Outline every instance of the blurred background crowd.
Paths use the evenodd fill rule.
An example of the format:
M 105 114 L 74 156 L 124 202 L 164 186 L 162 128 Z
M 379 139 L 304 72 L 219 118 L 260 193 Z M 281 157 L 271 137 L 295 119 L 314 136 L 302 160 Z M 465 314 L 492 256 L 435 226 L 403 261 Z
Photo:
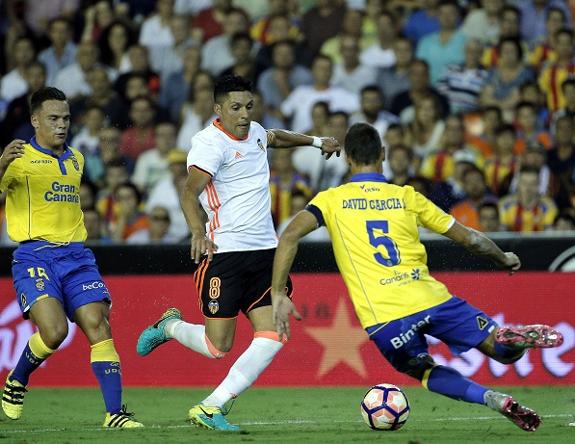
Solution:
M 575 0 L 43 0 L 0 0 L 0 146 L 17 137 L 28 141 L 33 134 L 26 102 L 33 92 L 44 85 L 60 88 L 70 98 L 72 121 L 69 143 L 85 155 L 85 179 L 80 194 L 90 241 L 105 243 L 171 243 L 185 241 L 189 234 L 178 200 L 186 175 L 186 158 L 192 136 L 214 121 L 212 87 L 216 77 L 231 73 L 251 79 L 256 89 L 254 119 L 267 128 L 285 128 L 317 136 L 335 136 L 343 146 L 346 129 L 355 122 L 368 122 L 378 129 L 387 149 L 383 172 L 392 184 L 410 184 L 467 226 L 487 231 L 537 232 L 546 230 L 575 231 L 575 38 L 572 28 Z M 318 149 L 304 147 L 293 150 L 270 150 L 272 212 L 278 231 L 319 191 L 346 181 L 348 172 L 344 158 L 322 159 Z M 0 206 L 1 244 L 8 244 L 2 201 Z M 308 240 L 325 240 L 325 233 L 319 231 Z

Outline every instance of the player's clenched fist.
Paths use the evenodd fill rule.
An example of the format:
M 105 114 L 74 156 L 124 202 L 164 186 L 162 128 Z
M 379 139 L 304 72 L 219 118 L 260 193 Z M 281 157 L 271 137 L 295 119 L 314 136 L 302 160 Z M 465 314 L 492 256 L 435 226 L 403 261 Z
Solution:
M 211 261 L 213 257 L 213 253 L 217 250 L 217 245 L 205 236 L 205 234 L 193 234 L 191 244 L 191 257 L 197 265 L 199 263 L 202 256 L 207 254 L 208 261 Z
M 15 139 L 6 146 L 0 158 L 0 168 L 4 169 L 8 167 L 15 159 L 23 156 L 24 152 L 24 148 L 23 146 L 26 142 L 20 139 Z
M 341 151 L 341 147 L 339 143 L 336 138 L 332 137 L 320 137 L 322 143 L 321 148 L 322 155 L 325 155 L 328 160 L 335 152 L 339 158 Z

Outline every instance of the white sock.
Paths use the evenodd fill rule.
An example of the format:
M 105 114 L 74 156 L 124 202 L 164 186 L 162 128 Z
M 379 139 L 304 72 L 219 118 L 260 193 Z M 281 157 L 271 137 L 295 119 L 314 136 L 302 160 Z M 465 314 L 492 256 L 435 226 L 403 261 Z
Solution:
M 175 320 L 167 323 L 165 330 L 168 336 L 174 338 L 181 344 L 209 358 L 215 358 L 217 357 L 210 351 L 205 333 L 205 326 L 200 324 L 192 324 L 179 320 Z
M 225 403 L 238 396 L 253 384 L 258 377 L 268 366 L 272 361 L 275 356 L 284 345 L 280 342 L 275 340 L 262 337 L 256 337 L 245 351 L 237 360 L 231 368 L 227 376 L 217 388 L 206 398 L 202 402 L 203 405 L 212 406 L 223 407 Z

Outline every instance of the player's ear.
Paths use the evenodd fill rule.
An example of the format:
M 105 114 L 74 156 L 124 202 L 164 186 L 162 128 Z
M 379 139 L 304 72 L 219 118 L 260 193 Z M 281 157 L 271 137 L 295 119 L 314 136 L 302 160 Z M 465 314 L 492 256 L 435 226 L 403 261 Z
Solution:
M 220 103 L 215 102 L 213 108 L 215 114 L 221 117 L 222 113 L 222 107 Z
M 384 162 L 386 158 L 386 147 L 384 143 L 381 148 L 381 162 Z
M 38 117 L 36 113 L 33 113 L 31 116 L 31 123 L 34 129 L 38 129 L 39 128 L 39 124 Z

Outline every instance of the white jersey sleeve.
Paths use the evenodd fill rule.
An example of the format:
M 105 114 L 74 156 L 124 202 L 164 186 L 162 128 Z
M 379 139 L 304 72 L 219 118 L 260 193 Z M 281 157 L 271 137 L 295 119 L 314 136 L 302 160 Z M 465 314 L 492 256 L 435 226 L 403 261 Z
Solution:
M 188 172 L 193 165 L 213 177 L 224 163 L 225 155 L 221 144 L 217 144 L 207 138 L 201 136 L 203 135 L 199 133 L 193 137 L 191 143 L 191 148 L 188 154 L 187 161 Z

